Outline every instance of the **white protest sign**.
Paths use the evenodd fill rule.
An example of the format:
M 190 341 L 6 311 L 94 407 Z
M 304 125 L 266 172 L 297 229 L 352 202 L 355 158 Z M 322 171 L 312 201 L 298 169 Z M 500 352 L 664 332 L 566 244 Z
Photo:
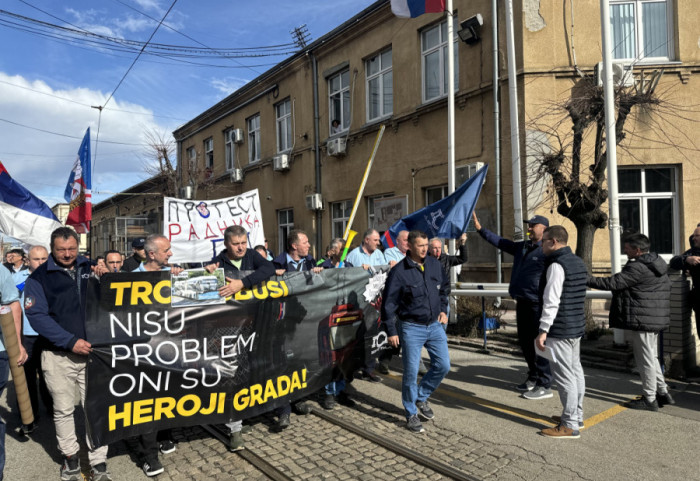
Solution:
M 187 200 L 168 197 L 164 197 L 164 215 L 163 234 L 171 240 L 173 255 L 170 259 L 170 263 L 191 262 L 207 262 L 224 249 L 223 240 L 225 228 L 234 225 L 242 225 L 248 233 L 248 247 L 252 248 L 257 245 L 263 245 L 265 239 L 258 190 L 255 189 L 237 196 L 213 200 Z

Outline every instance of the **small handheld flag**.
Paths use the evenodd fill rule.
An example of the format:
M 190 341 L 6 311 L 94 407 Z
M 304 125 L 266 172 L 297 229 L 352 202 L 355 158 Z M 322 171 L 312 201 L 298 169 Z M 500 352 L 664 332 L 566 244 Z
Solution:
M 90 224 L 92 216 L 91 185 L 91 168 L 90 163 L 91 159 L 90 148 L 90 129 L 88 128 L 86 132 L 71 171 L 64 195 L 65 200 L 69 203 L 69 213 L 66 221 L 66 225 L 74 226 L 77 233 L 88 233 L 90 229 Z

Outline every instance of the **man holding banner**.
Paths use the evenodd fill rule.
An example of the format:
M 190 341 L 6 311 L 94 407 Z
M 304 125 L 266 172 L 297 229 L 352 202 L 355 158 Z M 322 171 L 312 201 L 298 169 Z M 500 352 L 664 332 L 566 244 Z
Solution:
M 401 344 L 403 356 L 402 400 L 406 415 L 408 430 L 417 433 L 423 433 L 424 429 L 418 417 L 419 412 L 424 419 L 433 419 L 434 414 L 428 403 L 428 398 L 439 385 L 450 368 L 450 364 L 446 333 L 443 325 L 447 323 L 447 310 L 449 283 L 438 260 L 428 255 L 428 237 L 423 231 L 410 231 L 408 238 L 409 248 L 406 258 L 390 270 L 384 289 L 381 318 L 387 330 L 389 344 L 395 348 Z M 421 352 L 424 346 L 427 350 L 431 359 L 430 368 L 421 380 L 420 384 L 416 385 Z
M 92 348 L 91 343 L 86 340 L 85 313 L 87 285 L 92 269 L 89 259 L 78 255 L 78 236 L 75 231 L 67 227 L 61 227 L 52 232 L 50 241 L 51 255 L 45 263 L 38 267 L 26 282 L 24 306 L 26 315 L 33 328 L 48 341 L 41 356 L 41 362 L 47 386 L 53 398 L 54 418 L 58 446 L 63 458 L 60 474 L 63 481 L 78 481 L 82 479 L 79 456 L 79 446 L 73 417 L 75 408 L 74 398 L 76 387 L 80 390 L 81 403 L 85 405 L 87 360 Z M 107 446 L 94 447 L 88 436 L 87 443 L 89 451 L 88 456 L 91 466 L 91 481 L 111 481 L 111 477 L 106 468 Z

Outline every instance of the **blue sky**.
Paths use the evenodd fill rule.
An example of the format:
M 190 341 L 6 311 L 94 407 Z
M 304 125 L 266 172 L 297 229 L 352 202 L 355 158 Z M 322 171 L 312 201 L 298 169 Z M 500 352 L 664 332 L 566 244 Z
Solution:
M 90 107 L 104 104 L 138 54 L 139 45 L 129 41 L 146 42 L 171 5 L 172 0 L 100 0 L 96 1 L 4 0 L 0 5 L 0 159 L 15 179 L 50 205 L 61 202 L 69 172 L 86 129 L 91 126 L 94 154 L 99 110 Z M 167 134 L 287 57 L 296 47 L 283 45 L 292 43 L 291 30 L 306 23 L 310 41 L 315 40 L 372 4 L 375 0 L 293 1 L 271 0 L 249 1 L 178 0 L 150 43 L 200 49 L 200 53 L 187 51 L 190 56 L 176 58 L 146 54 L 141 56 L 107 105 L 102 114 L 92 188 L 94 204 L 108 198 L 111 194 L 145 179 L 144 164 L 148 161 L 143 132 L 155 130 Z M 221 49 L 246 48 L 258 53 L 283 52 L 254 58 L 225 59 L 202 56 L 203 46 Z M 116 42 L 86 36 L 85 31 L 126 42 L 129 50 L 115 51 Z M 56 26 L 84 32 L 77 35 Z

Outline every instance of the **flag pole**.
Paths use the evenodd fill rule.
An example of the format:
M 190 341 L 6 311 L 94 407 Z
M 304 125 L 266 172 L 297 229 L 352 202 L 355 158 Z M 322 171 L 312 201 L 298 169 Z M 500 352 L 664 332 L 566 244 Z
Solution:
M 367 164 L 360 187 L 357 194 L 343 237 L 347 244 L 349 240 L 350 231 L 361 199 L 366 185 L 367 180 L 381 140 L 386 126 L 382 124 L 376 138 L 372 152 Z
M 448 66 L 448 133 L 447 137 L 448 141 L 447 149 L 448 153 L 448 194 L 452 194 L 455 189 L 455 151 L 454 147 L 455 129 L 455 97 L 454 74 L 454 21 L 453 0 L 447 0 L 446 8 L 447 12 Z M 456 255 L 456 246 L 455 239 L 449 239 L 449 251 L 451 255 Z M 454 285 L 457 280 L 457 275 L 455 269 L 449 269 L 450 284 Z M 450 311 L 450 321 L 454 321 L 456 313 L 456 304 Z M 448 300 L 452 305 L 454 297 Z

